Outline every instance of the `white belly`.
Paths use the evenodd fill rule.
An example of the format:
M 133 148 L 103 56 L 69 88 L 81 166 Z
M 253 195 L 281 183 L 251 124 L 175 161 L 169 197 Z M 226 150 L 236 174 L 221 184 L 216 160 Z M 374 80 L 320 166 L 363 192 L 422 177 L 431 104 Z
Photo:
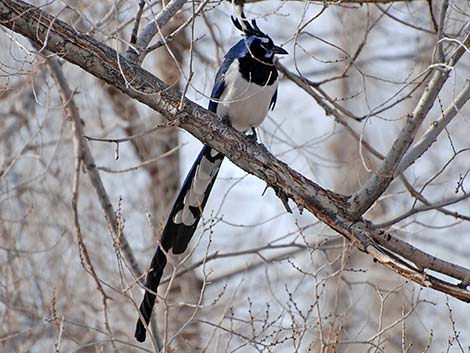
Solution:
M 234 61 L 225 75 L 225 88 L 217 107 L 217 115 L 223 118 L 227 117 L 235 129 L 243 132 L 261 125 L 267 114 L 271 104 L 271 100 L 277 88 L 278 83 L 277 80 L 270 86 L 261 86 L 245 80 L 238 71 L 238 61 Z

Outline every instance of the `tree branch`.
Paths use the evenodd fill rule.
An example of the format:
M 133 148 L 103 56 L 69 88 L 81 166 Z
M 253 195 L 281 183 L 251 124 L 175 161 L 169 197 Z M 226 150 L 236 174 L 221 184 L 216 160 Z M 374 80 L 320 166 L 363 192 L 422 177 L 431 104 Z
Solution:
M 173 0 L 166 5 L 164 9 L 161 10 L 154 20 L 149 23 L 142 31 L 136 39 L 135 44 L 135 48 L 130 47 L 124 55 L 128 60 L 139 63 L 143 61 L 142 52 L 149 44 L 152 39 L 160 30 L 177 12 L 188 0 Z
M 395 172 L 395 176 L 403 172 L 428 150 L 431 145 L 435 142 L 438 136 L 447 126 L 468 101 L 470 98 L 470 81 L 467 80 L 464 87 L 455 99 L 437 120 L 433 121 L 428 129 L 419 140 L 406 154 L 400 162 Z

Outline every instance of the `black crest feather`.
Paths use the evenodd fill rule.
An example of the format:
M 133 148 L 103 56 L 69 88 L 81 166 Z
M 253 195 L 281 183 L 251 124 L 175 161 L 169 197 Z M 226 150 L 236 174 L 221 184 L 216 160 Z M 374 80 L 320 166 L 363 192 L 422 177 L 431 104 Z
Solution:
M 266 37 L 267 35 L 263 32 L 261 31 L 256 22 L 257 21 L 253 19 L 251 22 L 246 19 L 244 12 L 242 12 L 241 15 L 241 21 L 242 19 L 241 23 L 238 18 L 233 18 L 235 17 L 231 16 L 232 21 L 235 27 L 245 34 L 248 35 L 253 35 L 257 36 Z

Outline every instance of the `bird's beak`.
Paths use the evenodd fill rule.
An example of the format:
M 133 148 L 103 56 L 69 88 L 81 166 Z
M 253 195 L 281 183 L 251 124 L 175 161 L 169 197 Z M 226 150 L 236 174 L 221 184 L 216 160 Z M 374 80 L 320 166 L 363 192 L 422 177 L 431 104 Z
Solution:
M 272 51 L 275 54 L 279 54 L 284 55 L 289 53 L 284 49 L 281 47 L 277 46 L 273 46 Z

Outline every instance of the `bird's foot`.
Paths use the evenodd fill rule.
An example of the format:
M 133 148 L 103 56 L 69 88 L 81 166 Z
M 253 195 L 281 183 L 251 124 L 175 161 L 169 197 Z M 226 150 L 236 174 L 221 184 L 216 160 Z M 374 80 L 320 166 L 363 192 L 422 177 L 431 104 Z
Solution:
M 252 127 L 251 129 L 252 133 L 248 135 L 247 134 L 248 139 L 254 142 L 257 142 L 257 134 L 255 128 Z
M 227 125 L 227 126 L 232 127 L 232 124 L 227 114 L 226 116 L 222 117 L 222 122 Z

